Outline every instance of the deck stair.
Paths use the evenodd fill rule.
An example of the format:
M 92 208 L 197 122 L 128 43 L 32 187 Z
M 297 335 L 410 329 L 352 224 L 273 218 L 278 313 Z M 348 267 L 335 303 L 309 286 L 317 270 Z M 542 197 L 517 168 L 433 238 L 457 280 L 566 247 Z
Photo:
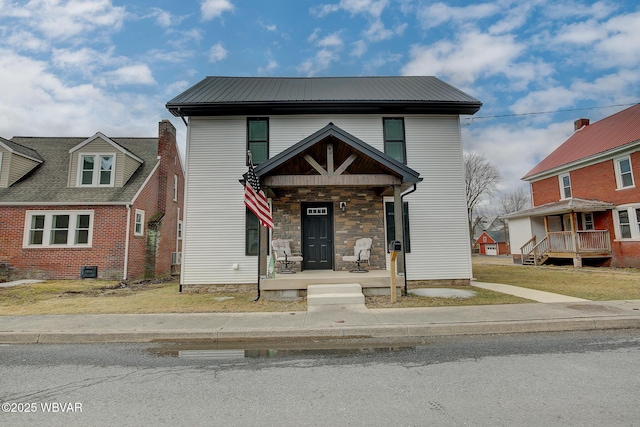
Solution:
M 327 284 L 309 285 L 307 288 L 307 306 L 334 305 L 357 304 L 364 305 L 365 299 L 361 285 L 357 283 L 349 284 Z

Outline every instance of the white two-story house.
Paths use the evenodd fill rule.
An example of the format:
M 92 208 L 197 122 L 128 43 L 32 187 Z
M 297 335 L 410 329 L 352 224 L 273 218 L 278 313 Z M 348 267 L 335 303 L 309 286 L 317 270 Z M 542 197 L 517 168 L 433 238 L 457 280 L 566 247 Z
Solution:
M 207 77 L 167 103 L 168 111 L 182 118 L 187 126 L 185 213 L 181 286 L 256 284 L 265 272 L 270 240 L 287 239 L 292 249 L 304 258 L 294 269 L 308 275 L 320 269 L 340 273 L 351 268 L 341 257 L 353 254 L 354 240 L 366 236 L 373 240 L 368 270 L 382 272 L 390 270 L 389 241 L 402 240 L 404 249 L 398 254 L 398 272 L 409 281 L 468 282 L 473 277 L 466 217 L 466 205 L 459 115 L 472 115 L 480 109 L 481 102 L 434 77 L 245 78 L 241 77 Z M 248 150 L 252 155 L 256 174 L 268 198 L 273 215 L 274 229 L 267 231 L 243 202 L 244 175 L 248 169 Z

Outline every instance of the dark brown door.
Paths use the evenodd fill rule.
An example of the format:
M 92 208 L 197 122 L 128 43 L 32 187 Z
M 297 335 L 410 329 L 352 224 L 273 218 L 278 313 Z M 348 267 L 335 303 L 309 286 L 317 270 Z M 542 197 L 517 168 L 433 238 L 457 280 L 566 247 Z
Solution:
M 302 204 L 302 234 L 303 238 L 302 247 L 304 270 L 308 270 L 333 269 L 333 203 L 308 202 Z

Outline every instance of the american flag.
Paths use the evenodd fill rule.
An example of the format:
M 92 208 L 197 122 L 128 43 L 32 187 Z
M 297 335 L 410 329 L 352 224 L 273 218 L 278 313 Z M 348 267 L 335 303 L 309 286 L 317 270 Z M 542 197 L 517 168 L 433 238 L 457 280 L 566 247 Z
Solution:
M 265 194 L 261 189 L 259 181 L 255 174 L 252 162 L 250 159 L 245 187 L 244 196 L 245 205 L 256 215 L 261 225 L 273 229 L 273 221 L 270 209 Z

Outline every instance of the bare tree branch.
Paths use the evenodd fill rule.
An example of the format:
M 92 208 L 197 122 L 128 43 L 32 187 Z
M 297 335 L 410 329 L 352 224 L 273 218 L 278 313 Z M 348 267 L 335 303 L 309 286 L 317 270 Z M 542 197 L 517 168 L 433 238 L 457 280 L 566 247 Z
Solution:
M 472 222 L 474 211 L 484 195 L 489 196 L 494 192 L 501 178 L 499 171 L 494 165 L 487 161 L 483 154 L 469 153 L 464 155 L 465 177 L 469 232 L 471 241 L 473 239 Z
M 517 189 L 509 193 L 503 194 L 498 200 L 499 215 L 503 215 L 519 211 L 529 207 L 530 205 L 530 197 L 527 191 L 522 188 Z

